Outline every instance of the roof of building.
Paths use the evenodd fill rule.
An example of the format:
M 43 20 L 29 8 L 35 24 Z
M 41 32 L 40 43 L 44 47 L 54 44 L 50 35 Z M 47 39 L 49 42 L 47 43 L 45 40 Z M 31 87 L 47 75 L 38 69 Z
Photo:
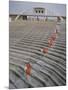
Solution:
M 35 15 L 35 13 L 33 11 L 34 8 L 45 8 L 45 14 L 43 15 L 54 16 L 66 16 L 66 5 L 64 4 L 60 4 L 46 3 L 42 3 L 34 2 L 30 2 L 16 1 L 9 1 L 9 14 L 16 14 L 20 15 L 18 14 L 25 15 Z

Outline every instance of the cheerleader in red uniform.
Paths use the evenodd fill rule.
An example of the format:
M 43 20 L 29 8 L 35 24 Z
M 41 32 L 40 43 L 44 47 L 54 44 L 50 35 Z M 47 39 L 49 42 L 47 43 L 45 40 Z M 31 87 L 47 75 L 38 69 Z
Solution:
M 25 70 L 27 80 L 28 78 L 31 74 L 31 68 L 32 68 L 30 64 L 28 62 L 25 66 Z
M 46 55 L 48 52 L 48 48 L 44 48 L 40 50 L 42 51 L 41 52 L 45 53 Z

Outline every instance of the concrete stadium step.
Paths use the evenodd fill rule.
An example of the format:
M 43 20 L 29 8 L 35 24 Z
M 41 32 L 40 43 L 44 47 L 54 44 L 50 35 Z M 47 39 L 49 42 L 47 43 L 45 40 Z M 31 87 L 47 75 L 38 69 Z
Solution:
M 38 71 L 36 72 L 40 73 Z M 19 62 L 18 63 L 19 65 Z M 16 62 L 16 64 L 17 64 L 17 63 Z M 20 66 L 21 66 L 21 65 L 20 64 Z M 35 69 L 35 71 L 36 71 L 36 70 Z M 36 74 L 35 73 L 35 75 L 36 75 Z M 39 75 L 40 75 L 41 74 L 39 74 Z
M 34 45 L 30 44 L 29 46 L 29 43 L 23 43 L 25 42 L 21 43 L 17 43 L 15 46 L 23 47 L 27 47 L 27 46 L 31 48 L 31 49 L 35 48 L 33 49 L 40 50 L 42 48 L 47 47 L 47 44 L 45 43 L 46 44 L 42 46 L 42 44 L 40 49 L 40 47 L 33 44 Z M 64 54 L 65 56 L 65 52 L 63 52 L 59 50 L 54 49 L 55 51 L 59 53 L 60 51 L 60 54 Z M 14 46 L 13 44 L 11 47 L 10 45 L 10 48 Z M 63 48 L 65 48 L 64 46 Z M 51 49 L 53 49 L 52 47 Z M 44 43 L 43 42 L 43 44 L 44 44 Z
M 40 40 L 35 41 L 31 40 L 26 40 L 28 41 L 24 40 L 22 41 L 24 42 L 20 42 L 16 44 L 30 44 L 30 42 L 33 46 L 33 44 L 40 45 L 45 46 L 43 45 L 48 45 L 48 40 L 47 42 L 43 42 L 41 41 L 40 43 Z M 66 47 L 64 43 L 59 44 L 59 43 L 54 42 L 56 46 L 60 47 L 61 49 L 62 45 L 64 49 Z M 26 42 L 25 43 L 25 41 L 26 41 Z
M 28 46 L 28 44 L 16 44 L 15 46 L 9 47 L 11 48 L 15 48 L 13 47 L 18 48 L 22 48 L 20 49 L 25 48 L 35 50 L 41 51 L 40 50 L 42 49 L 38 47 L 34 47 L 33 45 Z M 57 53 L 55 51 L 54 55 L 56 53 L 57 56 L 57 54 L 62 58 L 66 57 L 64 56 L 66 55 L 62 55 L 60 52 L 59 54 Z M 54 50 L 50 49 L 48 50 L 52 52 L 53 51 L 54 53 Z M 46 45 L 45 44 L 45 46 L 46 46 Z M 53 47 L 52 46 L 52 48 L 53 48 Z
M 40 86 L 43 86 L 45 84 L 46 87 L 46 84 L 45 84 L 47 82 L 43 79 L 43 77 L 37 73 L 36 71 L 32 69 L 32 74 L 34 75 L 34 72 L 35 72 L 35 76 L 32 76 L 31 74 L 30 78 L 31 78 L 31 81 L 27 80 L 26 78 L 23 78 L 34 87 L 35 86 L 35 87 L 38 87 L 40 83 Z M 16 62 L 14 61 L 14 62 L 11 62 L 11 65 L 13 63 L 14 65 L 17 65 L 21 67 L 23 71 L 24 68 L 26 66 L 23 63 L 21 64 L 20 62 Z M 19 69 L 19 71 L 18 70 L 15 70 L 18 71 L 19 74 L 21 74 Z M 23 74 L 22 74 L 21 79 L 23 77 Z M 37 76 L 36 74 L 38 74 Z M 37 78 L 35 79 L 35 77 Z M 11 68 L 12 69 L 12 67 Z M 14 69 L 14 68 L 13 68 Z M 25 73 L 25 72 L 24 72 Z M 26 76 L 25 76 L 26 77 Z M 39 76 L 40 76 L 40 77 Z M 41 77 L 41 78 L 40 78 Z M 34 81 L 33 81 L 34 80 Z
M 46 42 L 43 43 L 39 42 L 39 44 L 37 40 L 37 42 L 32 41 L 34 42 L 30 41 L 27 40 L 26 42 L 19 42 L 19 44 L 26 44 L 30 45 L 28 44 L 35 45 L 39 45 L 44 46 L 49 44 Z M 65 45 L 64 43 L 61 43 L 61 45 L 58 45 L 58 43 L 54 45 L 57 46 L 59 48 L 61 49 L 59 50 L 65 50 L 65 47 L 64 49 Z M 64 47 L 61 46 L 64 45 Z
M 21 60 L 21 61 L 26 63 L 26 60 L 27 60 L 27 62 L 29 62 L 29 57 L 27 58 L 24 57 L 22 59 L 20 57 L 14 57 L 14 56 L 10 57 L 10 59 L 14 59 L 14 60 Z M 45 66 L 49 66 L 49 67 L 52 67 L 52 69 L 56 70 L 55 67 L 54 67 L 51 65 L 51 61 L 50 64 L 48 63 L 49 60 L 48 59 L 46 59 L 47 61 L 44 62 L 44 60 L 42 62 L 44 62 Z M 30 62 L 33 64 L 38 63 L 38 62 L 41 62 L 41 60 L 35 59 L 34 58 L 31 58 Z M 52 62 L 53 65 L 53 62 Z M 33 60 L 31 61 L 31 60 Z M 55 63 L 54 63 L 55 64 Z M 61 67 L 60 68 L 61 68 Z M 58 70 L 58 69 L 57 69 Z M 63 70 L 62 71 L 63 71 Z M 59 71 L 58 72 L 59 72 Z
M 20 58 L 17 60 L 20 60 L 21 56 Z M 53 60 L 52 63 L 53 65 Z M 18 57 L 17 56 L 17 58 L 18 58 Z M 29 57 L 28 56 L 28 58 L 29 58 Z M 33 58 L 32 59 L 33 61 Z M 22 58 L 22 60 L 23 60 L 23 59 Z M 27 60 L 27 59 L 26 58 L 26 60 Z M 36 61 L 36 60 L 35 59 L 35 61 Z M 38 60 L 37 61 L 38 63 Z M 48 60 L 47 59 L 47 61 L 48 61 Z M 47 62 L 46 61 L 46 63 L 47 63 Z M 50 63 L 51 65 L 51 62 Z M 48 64 L 49 64 L 49 63 L 48 62 Z M 54 64 L 55 64 L 55 63 L 54 62 Z M 58 65 L 58 64 L 57 63 L 57 65 Z
M 17 69 L 16 71 L 14 64 L 11 68 L 10 66 L 10 71 L 14 72 L 16 75 L 17 76 L 18 76 L 23 80 L 21 81 L 25 81 L 27 84 L 28 85 L 30 86 L 28 87 L 33 87 L 33 84 L 32 84 L 27 81 L 25 80 L 27 79 L 24 79 L 22 74 L 20 74 L 20 73 Z M 12 64 L 11 63 L 11 65 L 12 65 Z M 14 68 L 13 69 L 13 67 L 14 67 Z
M 28 45 L 38 47 L 46 47 L 44 46 L 48 47 L 48 43 L 43 44 L 39 44 L 35 43 L 35 44 L 31 42 L 32 43 L 27 43 L 21 42 L 23 43 L 18 43 L 23 46 L 26 45 Z M 63 45 L 61 45 L 60 47 L 58 45 L 54 45 L 58 48 L 59 48 L 61 49 L 59 50 L 64 50 L 65 52 L 65 48 L 61 46 Z M 19 44 L 14 45 L 17 46 Z
M 46 66 L 45 67 L 45 68 L 49 68 L 50 70 L 55 72 L 56 71 L 55 67 L 53 67 L 46 62 L 46 63 L 40 60 L 41 61 L 38 61 L 34 63 L 32 63 L 32 67 L 37 64 L 38 65 L 42 67 Z M 26 60 L 23 61 L 23 59 L 13 58 L 15 57 L 9 59 L 12 61 L 15 61 L 13 60 L 20 61 L 21 59 L 21 62 L 26 64 Z M 65 77 L 58 71 L 55 73 L 59 75 L 59 76 L 64 78 L 65 80 Z M 33 59 L 32 60 L 33 62 Z M 42 63 L 42 64 L 41 65 L 41 63 Z M 35 66 L 35 68 L 36 68 L 36 67 Z
M 17 56 L 14 52 L 13 55 L 12 53 L 10 59 L 13 58 L 11 59 L 15 59 L 27 62 L 36 63 L 40 61 L 41 61 L 40 57 L 39 57 L 35 55 L 35 56 L 36 57 L 27 55 L 27 58 L 25 54 L 19 56 L 19 53 Z M 50 59 L 46 58 L 45 58 L 41 60 L 43 61 L 42 62 L 46 63 L 50 65 L 54 64 L 55 65 L 60 66 L 60 68 L 63 68 L 62 71 L 64 70 L 65 72 L 65 67 L 63 67 L 63 65 L 56 62 Z M 39 58 L 36 58 L 37 57 Z M 49 64 L 49 62 L 50 62 L 50 63 Z M 52 67 L 53 67 L 53 66 L 52 65 Z M 54 66 L 54 68 L 55 68 L 55 67 Z
M 37 55 L 36 57 L 38 57 L 38 55 L 37 53 L 33 53 L 31 52 L 27 53 L 27 51 L 23 50 L 22 51 L 11 49 L 12 53 L 14 53 L 15 55 L 15 53 L 20 55 L 24 55 L 22 54 L 26 55 L 27 58 L 27 55 L 32 56 Z M 62 65 L 66 65 L 63 63 L 65 62 L 64 59 L 62 63 L 62 58 L 61 60 L 60 58 L 61 61 L 55 60 L 52 61 L 56 61 L 58 64 L 58 62 L 62 64 Z M 47 57 L 47 55 L 45 56 L 42 52 L 40 56 L 43 57 L 41 56 L 46 57 Z M 10 54 L 11 54 L 11 53 L 10 52 Z M 51 59 L 51 58 L 50 57 L 50 59 Z
M 20 53 L 20 54 L 23 54 L 23 52 L 25 52 L 25 54 L 27 54 L 27 51 L 22 50 L 22 53 L 19 52 L 18 50 L 16 50 L 14 51 L 14 49 L 11 49 L 10 51 L 15 52 L 16 53 L 16 51 Z M 35 55 L 35 54 L 33 54 L 33 52 L 30 53 L 30 57 L 31 55 Z M 62 63 L 62 61 L 65 62 L 64 59 L 60 59 Z M 53 54 L 49 54 L 49 55 L 53 55 Z M 42 54 L 41 55 L 43 55 L 44 58 L 44 55 Z M 55 56 L 55 54 L 54 55 Z M 62 58 L 60 57 L 60 58 Z M 37 55 L 37 54 L 36 54 Z M 27 56 L 26 56 L 27 57 Z M 57 56 L 56 56 L 57 57 Z M 59 61 L 60 62 L 60 61 Z
M 15 84 L 10 81 L 10 84 L 9 85 L 10 89 L 14 89 L 17 88 L 13 85 Z
M 24 87 L 29 87 L 26 82 L 22 81 L 18 75 L 16 75 L 16 73 L 11 71 L 10 69 L 9 76 L 10 74 L 9 78 L 10 76 L 9 80 L 13 81 L 13 84 L 15 84 L 16 88 L 24 88 L 22 87 L 26 88 Z M 21 81 L 21 85 L 20 83 Z M 16 68 L 17 70 L 17 67 Z M 17 86 L 17 84 L 18 84 L 18 85 Z
M 12 49 L 16 51 L 23 51 L 27 53 L 28 52 L 29 54 L 29 52 L 37 54 L 42 56 L 44 54 L 36 50 L 33 50 L 25 48 L 21 48 L 13 47 Z M 58 55 L 52 54 L 52 51 L 50 55 L 49 53 L 46 55 L 50 56 L 55 57 L 54 59 L 55 59 L 57 60 L 58 59 L 62 60 L 64 63 L 64 58 L 61 58 L 61 56 L 57 56 L 59 57 L 56 56 Z M 56 58 L 56 57 L 58 58 L 57 59 Z
M 35 54 L 35 55 L 32 55 L 31 54 L 30 55 L 26 53 L 15 52 L 16 53 L 12 52 L 10 55 L 16 56 L 15 55 L 17 56 L 18 55 L 20 58 L 23 57 L 23 55 L 27 58 L 29 57 L 30 58 L 33 57 L 33 58 L 37 58 L 38 59 L 38 58 L 42 60 L 42 55 L 41 58 L 40 58 L 41 57 Z M 61 63 L 59 60 L 55 60 L 54 59 L 52 61 L 57 63 L 60 64 L 62 66 L 66 65 L 63 62 Z M 50 58 L 46 56 L 46 57 L 44 57 L 44 61 L 46 58 L 49 58 L 51 60 L 52 58 Z M 16 55 L 16 54 L 18 54 Z
M 64 24 L 63 25 L 61 24 L 59 25 L 60 27 L 59 33 L 55 42 L 55 45 L 51 48 L 49 48 L 48 53 L 49 54 L 45 54 L 41 52 L 41 49 L 47 47 L 48 45 L 47 41 L 48 39 L 55 30 L 55 28 L 54 24 L 52 28 L 48 26 L 47 27 L 45 22 L 45 24 L 40 24 L 42 25 L 40 28 L 39 23 L 35 24 L 35 27 L 31 22 L 31 25 L 28 23 L 23 25 L 19 23 L 16 23 L 18 24 L 14 24 L 17 26 L 11 25 L 10 24 L 11 29 L 9 33 L 10 33 L 9 36 L 10 37 L 9 44 L 10 44 L 9 49 L 9 60 L 10 68 L 9 66 L 10 74 L 10 78 L 9 76 L 10 82 L 9 80 L 10 84 L 10 88 L 22 88 L 29 87 L 27 88 L 34 87 L 51 86 L 57 86 L 61 85 L 61 86 L 66 84 L 66 49 L 65 32 L 65 28 L 63 28 Z M 27 81 L 24 69 L 26 64 L 27 63 L 29 62 L 30 63 L 32 67 L 32 71 L 29 79 Z M 29 24 L 28 28 L 25 26 Z M 48 30 L 45 29 L 47 28 Z M 15 80 L 16 77 L 16 82 Z
M 27 46 L 27 45 L 23 45 L 23 46 L 20 45 L 20 46 L 18 46 L 18 47 L 16 46 L 17 48 L 19 47 L 23 49 L 23 48 L 27 48 L 31 50 L 34 50 L 35 51 L 35 50 L 41 52 L 41 50 L 42 48 L 38 48 L 33 46 Z M 49 52 L 54 53 L 55 52 L 56 54 L 59 54 L 61 56 L 65 58 L 65 54 L 60 52 L 60 53 L 59 53 L 54 49 L 53 48 L 49 49 Z M 12 46 L 10 50 L 13 49 L 15 46 Z M 43 48 L 44 48 L 44 47 Z M 25 50 L 26 50 L 26 49 Z M 23 50 L 22 51 L 23 51 Z
M 19 62 L 18 61 L 18 63 L 19 63 Z

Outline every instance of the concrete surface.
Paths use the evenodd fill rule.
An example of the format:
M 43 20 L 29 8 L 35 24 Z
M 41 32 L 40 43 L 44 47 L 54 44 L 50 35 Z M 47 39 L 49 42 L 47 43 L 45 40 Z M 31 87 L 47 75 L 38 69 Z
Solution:
M 41 87 L 57 86 L 61 86 L 66 85 L 66 33 L 65 22 L 61 22 L 59 23 L 52 21 L 46 21 L 48 22 L 40 21 L 18 21 L 16 22 L 10 22 L 9 25 L 9 87 L 10 89 L 17 88 L 24 88 Z M 55 45 L 51 48 L 49 48 L 48 52 L 49 53 L 45 55 L 41 50 L 42 48 L 47 47 L 47 41 L 51 34 L 55 31 L 56 27 L 57 24 L 59 28 L 59 33 L 55 42 Z M 28 61 L 30 63 L 32 67 L 31 74 L 28 80 L 26 79 L 25 70 L 24 72 L 25 65 Z

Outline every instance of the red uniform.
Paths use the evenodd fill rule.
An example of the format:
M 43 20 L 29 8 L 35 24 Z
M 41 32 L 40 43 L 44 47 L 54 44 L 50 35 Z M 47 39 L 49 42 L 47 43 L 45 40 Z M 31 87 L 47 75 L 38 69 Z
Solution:
M 54 34 L 49 38 L 48 43 L 48 47 L 54 46 L 53 45 L 56 38 L 56 33 L 52 33 Z
M 48 53 L 48 48 L 43 48 L 41 51 L 46 54 Z
M 48 41 L 48 47 L 51 47 L 53 44 L 53 39 L 51 37 Z
M 28 78 L 29 75 L 30 77 L 31 71 L 31 66 L 28 62 L 28 64 L 26 64 L 25 69 L 26 77 Z

